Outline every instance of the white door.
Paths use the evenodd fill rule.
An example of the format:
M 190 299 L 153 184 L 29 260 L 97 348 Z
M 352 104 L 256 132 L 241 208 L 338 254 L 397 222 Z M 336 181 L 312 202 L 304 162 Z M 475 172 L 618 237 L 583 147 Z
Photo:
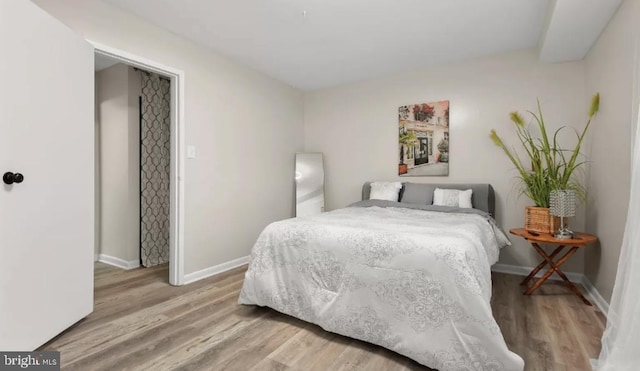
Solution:
M 29 1 L 21 0 L 0 0 L 0 177 L 6 172 L 21 173 L 24 177 L 23 182 L 9 185 L 0 182 L 0 350 L 33 350 L 93 311 L 94 157 L 93 109 L 94 105 L 93 48 L 61 23 Z

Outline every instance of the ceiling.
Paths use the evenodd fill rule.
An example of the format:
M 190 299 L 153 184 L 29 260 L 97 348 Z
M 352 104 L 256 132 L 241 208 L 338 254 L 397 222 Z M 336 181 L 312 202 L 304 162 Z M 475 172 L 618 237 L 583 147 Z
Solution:
M 552 40 L 546 32 L 550 24 L 561 24 L 564 17 L 576 18 L 575 12 L 553 17 L 556 0 L 263 0 L 104 0 L 174 33 L 211 48 L 234 61 L 253 68 L 303 90 L 313 90 L 359 80 L 521 49 L 539 46 L 540 40 Z M 619 0 L 573 0 L 577 8 L 580 2 L 596 3 L 619 3 Z M 596 33 L 596 38 L 614 12 L 610 12 L 604 23 Z M 591 39 L 583 43 L 590 47 L 596 39 Z M 562 54 L 562 48 L 554 48 L 555 52 Z M 563 56 L 552 58 L 561 61 Z

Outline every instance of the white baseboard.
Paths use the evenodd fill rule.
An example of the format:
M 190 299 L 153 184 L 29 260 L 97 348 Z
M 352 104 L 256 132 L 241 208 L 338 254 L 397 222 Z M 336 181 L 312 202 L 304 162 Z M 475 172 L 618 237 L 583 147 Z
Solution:
M 587 277 L 585 274 L 583 277 L 583 281 L 581 282 L 583 286 L 587 292 L 591 297 L 593 302 L 600 310 L 603 314 L 607 317 L 609 309 L 609 303 L 603 298 L 599 292 Z
M 521 276 L 528 276 L 533 269 L 533 267 L 520 266 L 503 264 L 498 263 L 492 266 L 491 270 L 494 272 L 503 273 Z M 567 277 L 570 281 L 574 283 L 578 283 L 582 284 L 584 275 L 582 273 L 568 272 L 564 272 Z M 561 280 L 561 277 L 554 272 L 548 279 L 555 280 Z M 541 277 L 547 270 L 548 266 L 547 266 L 535 275 L 537 278 Z
M 184 279 L 184 283 L 187 284 L 218 274 L 222 273 L 227 271 L 241 266 L 247 264 L 249 260 L 249 256 L 245 256 L 224 263 L 213 266 L 191 273 L 185 274 Z
M 568 279 L 572 282 L 582 284 L 594 303 L 606 317 L 609 309 L 609 304 L 604 299 L 595 287 L 585 275 L 581 273 L 571 272 L 564 272 Z M 498 263 L 492 266 L 491 270 L 494 272 L 503 273 L 521 276 L 528 276 L 533 269 L 533 267 L 518 266 Z M 541 277 L 549 266 L 545 266 L 535 277 Z M 562 280 L 555 272 L 549 279 L 556 280 Z
M 99 254 L 97 261 L 117 267 L 128 270 L 138 268 L 140 264 L 139 260 L 128 261 L 115 257 L 104 254 Z

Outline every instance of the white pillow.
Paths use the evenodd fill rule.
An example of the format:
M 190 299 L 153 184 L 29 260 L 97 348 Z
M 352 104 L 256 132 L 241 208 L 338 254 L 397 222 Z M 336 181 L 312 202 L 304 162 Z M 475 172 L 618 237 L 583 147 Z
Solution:
M 399 193 L 402 187 L 402 182 L 372 182 L 370 186 L 371 186 L 369 199 L 385 200 L 390 201 L 398 201 L 399 197 Z
M 436 188 L 434 192 L 434 205 L 445 206 L 457 207 L 462 208 L 472 208 L 472 204 L 471 200 L 472 194 L 472 189 L 464 190 L 465 191 L 450 189 L 444 189 Z

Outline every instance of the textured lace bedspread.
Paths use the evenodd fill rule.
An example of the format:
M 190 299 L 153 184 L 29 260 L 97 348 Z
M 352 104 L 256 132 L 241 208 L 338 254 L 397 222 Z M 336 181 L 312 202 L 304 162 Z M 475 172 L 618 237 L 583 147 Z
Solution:
M 281 312 L 321 326 L 326 330 L 379 345 L 409 357 L 424 365 L 443 371 L 456 370 L 524 370 L 524 361 L 508 349 L 490 308 L 491 286 L 490 266 L 497 261 L 500 248 L 508 243 L 507 238 L 486 214 L 435 211 L 411 209 L 389 204 L 382 207 L 359 203 L 359 207 L 350 207 L 314 216 L 274 222 L 264 229 L 253 248 L 239 303 L 267 306 Z

